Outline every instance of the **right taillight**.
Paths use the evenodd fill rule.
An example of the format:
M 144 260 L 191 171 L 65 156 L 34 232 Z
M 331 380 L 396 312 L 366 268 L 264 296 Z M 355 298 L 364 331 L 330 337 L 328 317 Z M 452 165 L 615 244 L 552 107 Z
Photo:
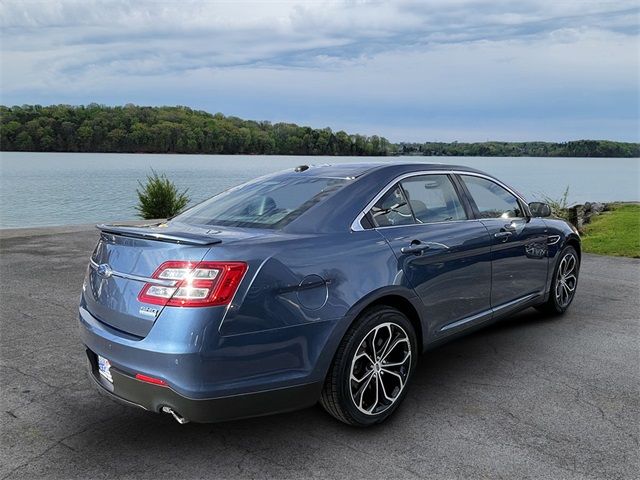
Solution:
M 146 283 L 138 296 L 139 301 L 158 305 L 190 307 L 228 305 L 232 299 L 247 269 L 247 265 L 243 262 L 203 262 L 197 263 L 182 261 L 169 261 L 164 263 L 153 273 L 152 278 L 172 282 L 167 284 Z

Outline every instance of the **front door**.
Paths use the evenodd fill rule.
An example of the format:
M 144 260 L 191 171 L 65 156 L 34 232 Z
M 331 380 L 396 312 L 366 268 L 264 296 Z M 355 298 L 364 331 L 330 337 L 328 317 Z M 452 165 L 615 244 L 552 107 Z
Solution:
M 484 177 L 469 175 L 459 175 L 470 195 L 475 214 L 486 227 L 492 240 L 492 276 L 491 307 L 497 310 L 510 307 L 517 308 L 519 303 L 531 300 L 539 295 L 543 295 L 546 287 L 548 263 L 547 246 L 547 229 L 542 219 L 529 217 L 526 213 L 522 202 L 504 187 L 493 181 Z
M 398 270 L 404 276 L 402 282 L 413 288 L 424 304 L 424 317 L 427 321 L 432 338 L 465 327 L 468 320 L 482 321 L 490 311 L 491 265 L 490 258 L 491 240 L 484 225 L 479 221 L 470 219 L 449 176 L 444 174 L 424 174 L 408 178 L 395 185 L 377 202 L 368 215 L 375 228 L 382 234 L 395 253 L 398 263 Z

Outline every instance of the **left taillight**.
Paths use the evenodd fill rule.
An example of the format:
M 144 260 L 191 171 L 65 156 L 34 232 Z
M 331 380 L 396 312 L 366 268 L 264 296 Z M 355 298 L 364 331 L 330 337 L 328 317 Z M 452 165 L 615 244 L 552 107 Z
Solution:
M 246 262 L 201 262 L 197 263 L 181 261 L 169 261 L 164 263 L 153 273 L 152 277 L 166 282 L 162 285 L 151 283 L 146 283 L 137 298 L 141 302 L 166 306 L 196 307 L 203 306 L 217 306 L 230 304 L 247 269 Z

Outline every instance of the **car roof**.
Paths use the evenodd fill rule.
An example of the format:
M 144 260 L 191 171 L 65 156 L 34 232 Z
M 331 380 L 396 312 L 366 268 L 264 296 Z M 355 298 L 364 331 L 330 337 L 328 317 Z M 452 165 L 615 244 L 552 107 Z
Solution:
M 423 170 L 440 170 L 447 171 L 451 170 L 484 173 L 472 168 L 466 166 L 426 162 L 410 162 L 394 160 L 386 160 L 388 161 L 365 162 L 354 162 L 334 164 L 302 165 L 288 171 L 294 174 L 304 174 L 305 176 L 345 178 L 356 178 L 373 171 L 388 170 L 393 171 L 394 174 L 399 174 Z

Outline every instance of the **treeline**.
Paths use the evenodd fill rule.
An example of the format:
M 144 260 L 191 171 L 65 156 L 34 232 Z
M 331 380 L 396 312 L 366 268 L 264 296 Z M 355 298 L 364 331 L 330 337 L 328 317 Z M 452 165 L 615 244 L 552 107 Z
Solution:
M 442 143 L 438 142 L 391 144 L 385 137 L 350 134 L 343 131 L 333 132 L 330 128 L 318 129 L 287 123 L 245 120 L 219 113 L 213 114 L 184 107 L 144 107 L 132 105 L 117 107 L 90 104 L 85 106 L 54 105 L 50 106 L 30 105 L 8 107 L 0 106 L 0 151 L 86 152 L 244 154 L 385 156 L 390 155 L 455 156 L 635 157 L 640 157 L 640 144 L 595 140 L 582 140 L 563 143 L 531 142 Z
M 220 113 L 213 114 L 184 107 L 145 107 L 130 105 L 114 107 L 91 104 L 86 106 L 55 105 L 51 106 L 30 105 L 10 107 L 0 106 L 0 120 L 1 124 L 0 149 L 7 151 L 153 153 L 252 154 L 311 155 L 387 155 L 392 153 L 392 146 L 387 139 L 375 135 L 369 136 L 348 134 L 344 131 L 334 132 L 329 128 L 317 129 L 286 123 L 257 122 L 224 115 Z
M 580 140 L 561 143 L 543 142 L 518 142 L 444 143 L 435 142 L 419 143 L 401 143 L 396 146 L 397 153 L 403 155 L 442 156 L 510 156 L 517 157 L 521 156 L 540 157 L 640 157 L 640 144 L 599 140 Z

